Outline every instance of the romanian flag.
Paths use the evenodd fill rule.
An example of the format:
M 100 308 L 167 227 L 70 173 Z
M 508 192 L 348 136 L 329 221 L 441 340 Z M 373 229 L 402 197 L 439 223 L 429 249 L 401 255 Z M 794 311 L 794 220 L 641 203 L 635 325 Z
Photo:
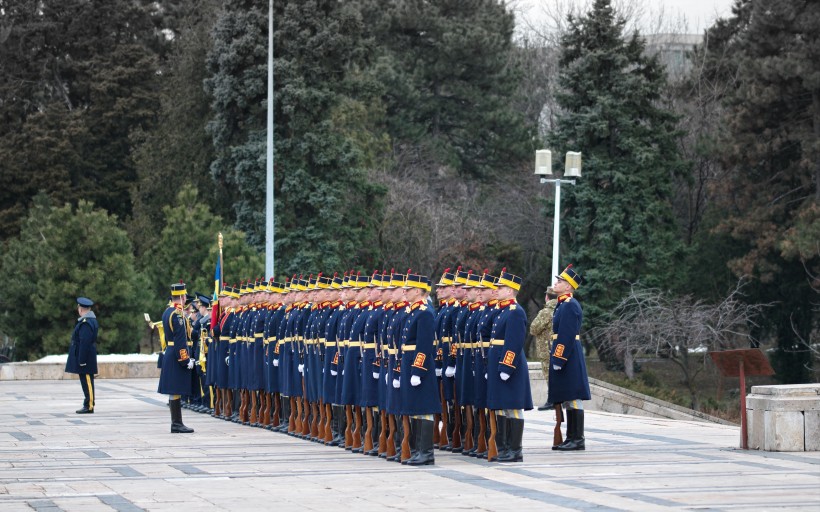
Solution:
M 214 293 L 212 302 L 211 325 L 218 325 L 220 314 L 219 299 L 219 295 L 222 289 L 223 276 L 222 273 L 222 252 L 220 247 L 217 260 L 214 277 L 215 285 Z

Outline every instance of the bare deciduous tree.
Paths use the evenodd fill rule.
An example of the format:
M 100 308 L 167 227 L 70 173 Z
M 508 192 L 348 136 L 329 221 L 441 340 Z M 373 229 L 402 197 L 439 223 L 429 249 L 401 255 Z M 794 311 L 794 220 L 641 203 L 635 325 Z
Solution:
M 752 327 L 756 326 L 755 319 L 769 304 L 747 304 L 741 300 L 743 284 L 742 279 L 731 292 L 718 304 L 709 304 L 689 296 L 677 296 L 665 291 L 632 285 L 628 294 L 611 313 L 611 320 L 603 327 L 596 329 L 591 335 L 602 341 L 599 347 L 611 351 L 618 359 L 630 363 L 635 356 L 644 355 L 668 359 L 682 371 L 682 382 L 690 393 L 692 408 L 699 409 L 698 384 L 697 377 L 705 367 L 708 352 L 743 347 L 756 346 L 757 342 L 750 333 Z M 631 364 L 627 364 L 627 371 L 632 372 Z

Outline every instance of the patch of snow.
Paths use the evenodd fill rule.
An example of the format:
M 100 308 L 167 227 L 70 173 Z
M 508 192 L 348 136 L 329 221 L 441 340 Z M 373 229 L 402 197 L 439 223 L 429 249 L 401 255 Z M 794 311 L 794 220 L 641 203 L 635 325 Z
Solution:
M 140 362 L 155 362 L 157 359 L 157 354 L 113 354 L 97 355 L 97 363 L 117 363 Z M 65 363 L 67 359 L 67 354 L 61 354 L 59 355 L 50 355 L 34 361 L 38 363 Z

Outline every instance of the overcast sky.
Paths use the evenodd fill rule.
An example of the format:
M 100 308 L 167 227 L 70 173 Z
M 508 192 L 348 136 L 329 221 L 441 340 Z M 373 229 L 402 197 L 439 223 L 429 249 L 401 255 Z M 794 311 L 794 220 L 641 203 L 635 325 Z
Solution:
M 714 20 L 719 17 L 727 17 L 731 15 L 731 6 L 734 0 L 614 0 L 614 4 L 629 2 L 633 4 L 641 5 L 649 17 L 656 18 L 661 12 L 665 20 L 679 20 L 684 16 L 688 33 L 700 33 L 711 25 Z M 548 17 L 545 11 L 550 10 L 554 11 L 557 4 L 590 5 L 592 0 L 508 0 L 508 4 L 513 7 L 522 19 L 532 24 L 543 24 Z

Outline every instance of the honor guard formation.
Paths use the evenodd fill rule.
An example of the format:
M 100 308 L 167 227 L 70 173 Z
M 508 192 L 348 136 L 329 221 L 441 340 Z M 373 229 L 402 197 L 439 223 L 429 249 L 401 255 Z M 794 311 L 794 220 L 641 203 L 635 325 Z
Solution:
M 522 279 L 502 269 L 498 276 L 459 269 L 444 271 L 436 286 L 437 310 L 430 299 L 432 284 L 428 277 L 412 273 L 386 272 L 299 276 L 280 282 L 261 279 L 236 286 L 223 286 L 211 312 L 211 300 L 203 295 L 191 296 L 193 306 L 186 311 L 187 292 L 183 283 L 171 285 L 171 302 L 162 317 L 159 393 L 169 394 L 173 433 L 193 432 L 181 422 L 181 406 L 219 418 L 409 465 L 434 465 L 436 449 L 499 462 L 522 462 L 523 411 L 533 408 L 524 345 L 527 333 L 527 315 L 516 299 Z M 556 309 L 556 347 L 566 347 L 552 358 L 553 368 L 564 367 L 564 377 L 584 362 L 573 331 L 570 349 L 562 336 L 572 328 L 570 320 L 557 319 L 564 306 Z M 580 430 L 581 439 L 571 449 L 583 449 L 583 417 L 578 393 L 571 391 L 575 404 L 568 426 Z M 562 400 L 550 389 L 550 400 Z

